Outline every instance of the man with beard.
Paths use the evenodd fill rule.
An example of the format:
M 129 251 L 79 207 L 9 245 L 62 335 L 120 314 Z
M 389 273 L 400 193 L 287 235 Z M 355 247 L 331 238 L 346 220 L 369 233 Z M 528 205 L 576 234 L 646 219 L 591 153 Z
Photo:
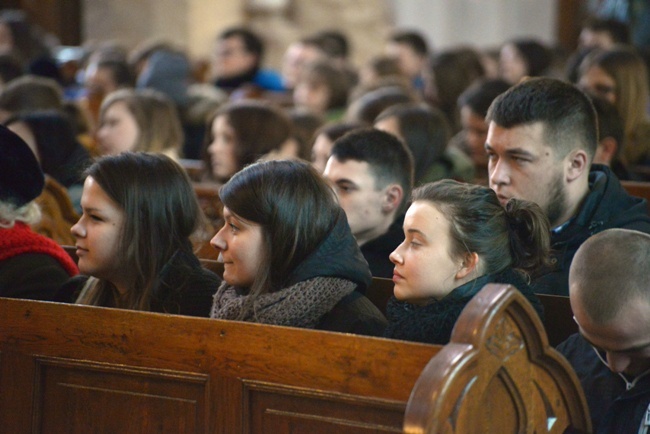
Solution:
M 568 272 L 571 261 L 577 249 L 589 236 L 610 228 L 625 228 L 650 233 L 650 219 L 648 215 L 645 200 L 629 196 L 621 186 L 619 181 L 606 166 L 591 164 L 598 144 L 595 110 L 588 97 L 571 84 L 548 78 L 537 78 L 524 81 L 497 97 L 491 105 L 486 119 L 489 123 L 486 147 L 488 158 L 489 183 L 503 205 L 512 197 L 536 202 L 545 211 L 552 228 L 551 239 L 553 251 L 550 268 L 538 276 L 532 276 L 534 289 L 538 293 L 568 295 Z

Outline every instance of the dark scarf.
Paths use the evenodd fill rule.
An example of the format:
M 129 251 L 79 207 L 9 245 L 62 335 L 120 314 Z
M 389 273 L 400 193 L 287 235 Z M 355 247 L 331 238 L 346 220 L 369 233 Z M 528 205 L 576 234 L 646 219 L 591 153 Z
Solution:
M 387 316 L 389 324 L 385 332 L 386 337 L 417 342 L 445 345 L 449 342 L 454 325 L 466 305 L 486 284 L 495 282 L 513 285 L 521 291 L 541 316 L 543 312 L 542 306 L 521 274 L 511 269 L 507 269 L 501 272 L 482 276 L 455 289 L 446 296 L 439 300 L 434 300 L 423 306 L 397 300 L 393 295 L 389 301 L 387 307 Z

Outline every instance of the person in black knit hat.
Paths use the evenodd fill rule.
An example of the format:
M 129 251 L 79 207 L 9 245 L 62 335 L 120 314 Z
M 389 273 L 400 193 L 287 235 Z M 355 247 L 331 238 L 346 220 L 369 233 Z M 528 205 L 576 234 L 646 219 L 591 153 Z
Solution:
M 28 226 L 40 220 L 40 210 L 34 201 L 41 193 L 44 186 L 44 176 L 33 153 L 25 142 L 5 127 L 0 124 L 0 296 L 46 300 L 53 300 L 57 289 L 70 277 L 78 274 L 77 266 L 63 248 L 50 239 L 36 233 Z

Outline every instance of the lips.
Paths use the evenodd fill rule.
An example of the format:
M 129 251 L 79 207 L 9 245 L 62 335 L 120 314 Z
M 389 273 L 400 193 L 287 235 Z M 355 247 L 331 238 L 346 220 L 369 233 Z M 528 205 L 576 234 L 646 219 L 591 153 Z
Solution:
M 83 248 L 79 246 L 74 246 L 76 247 L 76 251 L 75 252 L 77 256 L 83 256 L 88 250 Z
M 392 279 L 394 283 L 398 283 L 400 281 L 404 280 L 404 278 L 400 273 L 395 270 L 394 270 L 393 274 L 393 278 Z

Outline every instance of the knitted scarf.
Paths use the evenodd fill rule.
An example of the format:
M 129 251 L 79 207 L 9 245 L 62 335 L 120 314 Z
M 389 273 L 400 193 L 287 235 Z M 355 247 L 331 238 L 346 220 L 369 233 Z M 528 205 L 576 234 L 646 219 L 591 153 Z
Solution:
M 12 228 L 0 228 L 0 261 L 5 260 L 23 254 L 46 254 L 56 259 L 71 277 L 79 273 L 77 266 L 67 253 L 55 241 L 34 232 L 27 224 L 20 222 L 16 222 Z
M 330 277 L 317 277 L 312 279 L 306 280 L 275 292 L 262 294 L 258 297 L 250 308 L 245 308 L 245 302 L 248 296 L 242 294 L 237 288 L 230 286 L 224 281 L 215 294 L 210 318 L 234 320 L 240 318 L 241 309 L 246 309 L 243 317 L 244 321 L 305 328 L 315 328 L 322 318 L 326 314 L 343 298 L 354 291 L 356 284 L 346 279 Z

